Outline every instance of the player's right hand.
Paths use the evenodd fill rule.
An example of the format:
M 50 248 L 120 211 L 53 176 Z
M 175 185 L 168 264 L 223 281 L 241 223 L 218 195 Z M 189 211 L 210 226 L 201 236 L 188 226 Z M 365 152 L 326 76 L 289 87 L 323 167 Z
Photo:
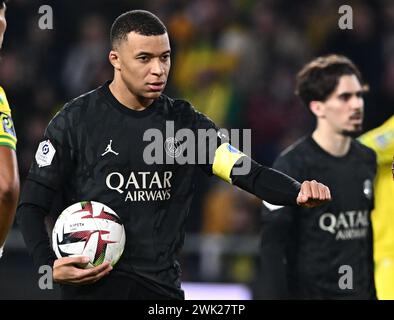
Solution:
M 100 265 L 92 268 L 84 269 L 83 266 L 87 264 L 90 258 L 82 256 L 76 257 L 66 257 L 55 260 L 53 267 L 53 280 L 58 283 L 64 284 L 79 285 L 89 284 L 94 283 L 106 275 L 112 270 L 112 266 L 107 262 Z
M 329 188 L 323 184 L 316 181 L 315 179 L 311 181 L 305 181 L 301 184 L 301 188 L 297 198 L 297 204 L 303 207 L 310 208 L 316 207 L 329 201 L 331 201 L 331 194 Z

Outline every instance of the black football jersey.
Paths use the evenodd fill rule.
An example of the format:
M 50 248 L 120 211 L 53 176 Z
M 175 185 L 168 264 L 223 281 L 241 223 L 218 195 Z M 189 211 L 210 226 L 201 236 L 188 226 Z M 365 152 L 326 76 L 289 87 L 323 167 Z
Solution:
M 64 208 L 79 201 L 96 201 L 106 204 L 118 214 L 124 225 L 126 232 L 126 245 L 122 256 L 114 270 L 141 279 L 156 289 L 177 297 L 182 297 L 180 286 L 180 269 L 177 260 L 177 254 L 184 241 L 184 228 L 193 194 L 193 175 L 196 165 L 181 165 L 174 161 L 167 161 L 180 155 L 188 143 L 201 144 L 202 139 L 189 139 L 185 142 L 174 138 L 174 133 L 181 128 L 190 130 L 198 137 L 198 130 L 217 129 L 213 122 L 197 111 L 188 102 L 181 100 L 173 100 L 162 94 L 149 108 L 142 111 L 131 110 L 120 104 L 110 92 L 108 82 L 105 85 L 70 102 L 52 119 L 45 133 L 45 138 L 40 144 L 30 171 L 28 178 L 55 190 L 60 190 L 64 195 Z M 211 174 L 210 152 L 199 152 L 201 167 L 207 174 Z M 163 158 L 163 162 L 152 163 L 152 157 Z M 161 148 L 153 150 L 153 139 Z M 213 151 L 218 147 L 212 144 Z M 202 154 L 206 161 L 201 160 Z
M 261 289 L 264 298 L 338 299 L 347 298 L 366 299 L 375 298 L 372 244 L 371 211 L 373 207 L 373 183 L 376 170 L 376 158 L 373 151 L 352 140 L 349 152 L 344 157 L 335 157 L 323 150 L 311 137 L 307 137 L 288 148 L 275 162 L 274 167 L 300 180 L 316 180 L 328 186 L 331 190 L 332 202 L 315 208 L 287 207 L 280 208 L 269 205 L 263 207 L 263 213 L 261 269 Z

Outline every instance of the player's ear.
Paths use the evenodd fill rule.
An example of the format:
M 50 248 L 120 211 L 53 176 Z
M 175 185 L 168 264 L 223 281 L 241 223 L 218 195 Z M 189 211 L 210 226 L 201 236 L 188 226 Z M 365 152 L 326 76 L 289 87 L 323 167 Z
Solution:
M 117 51 L 111 50 L 109 53 L 109 60 L 111 64 L 112 64 L 115 69 L 120 70 L 120 60 L 119 53 Z
M 322 102 L 320 101 L 311 101 L 309 105 L 310 109 L 315 116 L 319 118 L 320 117 L 324 116 L 324 106 Z

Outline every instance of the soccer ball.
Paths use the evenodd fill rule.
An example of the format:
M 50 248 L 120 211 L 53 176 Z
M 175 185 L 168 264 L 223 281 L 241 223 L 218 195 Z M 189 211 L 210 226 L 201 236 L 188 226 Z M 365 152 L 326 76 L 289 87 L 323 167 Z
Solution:
M 113 266 L 117 263 L 123 252 L 125 244 L 125 229 L 118 215 L 109 207 L 101 203 L 93 201 L 86 201 L 73 204 L 64 210 L 58 218 L 53 229 L 52 236 L 52 246 L 57 258 L 82 255 L 91 258 L 85 268 L 90 268 L 101 264 L 107 261 Z

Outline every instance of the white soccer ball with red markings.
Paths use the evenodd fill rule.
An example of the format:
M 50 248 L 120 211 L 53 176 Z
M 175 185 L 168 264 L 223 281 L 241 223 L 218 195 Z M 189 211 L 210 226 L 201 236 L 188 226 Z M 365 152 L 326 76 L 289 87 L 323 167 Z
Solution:
M 52 236 L 52 246 L 57 258 L 82 255 L 91 258 L 86 267 L 88 268 L 96 266 L 108 261 L 112 266 L 116 264 L 123 252 L 125 244 L 125 229 L 118 215 L 109 207 L 101 203 L 93 201 L 86 201 L 73 204 L 64 210 L 58 218 L 53 229 Z

